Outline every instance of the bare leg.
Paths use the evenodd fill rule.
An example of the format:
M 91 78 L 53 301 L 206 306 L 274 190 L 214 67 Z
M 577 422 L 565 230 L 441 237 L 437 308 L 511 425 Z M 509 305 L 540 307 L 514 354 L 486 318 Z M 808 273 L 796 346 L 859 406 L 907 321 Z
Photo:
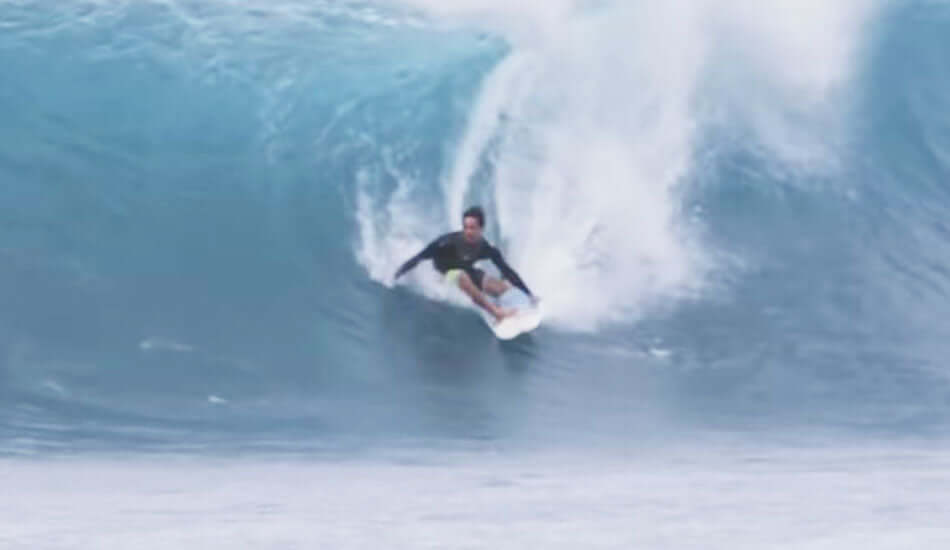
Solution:
M 500 322 L 504 317 L 509 316 L 511 312 L 498 307 L 485 298 L 482 292 L 475 285 L 467 273 L 462 272 L 459 277 L 458 282 L 459 288 L 468 295 L 478 305 L 493 315 Z
M 497 297 L 505 293 L 512 286 L 506 281 L 501 279 L 497 279 L 486 274 L 484 275 L 482 284 L 484 291 L 495 297 Z

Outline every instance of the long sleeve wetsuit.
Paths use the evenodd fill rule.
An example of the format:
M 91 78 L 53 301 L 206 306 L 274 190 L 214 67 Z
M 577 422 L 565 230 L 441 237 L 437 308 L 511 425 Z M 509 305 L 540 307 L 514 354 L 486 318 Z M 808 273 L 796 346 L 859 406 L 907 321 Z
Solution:
M 499 250 L 483 239 L 475 243 L 468 242 L 461 231 L 444 234 L 433 241 L 420 252 L 402 265 L 395 274 L 396 279 L 416 266 L 421 261 L 425 259 L 433 259 L 434 267 L 443 274 L 452 269 L 459 269 L 468 273 L 480 288 L 481 271 L 474 267 L 474 262 L 485 259 L 491 260 L 501 273 L 503 277 L 529 296 L 533 296 L 516 271 L 507 264 Z

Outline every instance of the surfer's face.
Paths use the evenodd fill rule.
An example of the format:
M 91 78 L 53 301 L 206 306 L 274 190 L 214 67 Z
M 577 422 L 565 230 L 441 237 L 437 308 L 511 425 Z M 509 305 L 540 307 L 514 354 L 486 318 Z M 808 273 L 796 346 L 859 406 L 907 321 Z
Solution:
M 463 234 L 466 241 L 473 244 L 478 242 L 481 238 L 482 233 L 482 229 L 476 217 L 470 216 L 463 218 Z

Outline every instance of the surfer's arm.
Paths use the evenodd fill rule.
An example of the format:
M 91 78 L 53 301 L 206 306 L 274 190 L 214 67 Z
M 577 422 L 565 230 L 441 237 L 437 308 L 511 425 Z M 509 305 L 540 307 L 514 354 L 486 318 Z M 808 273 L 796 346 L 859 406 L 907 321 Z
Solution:
M 427 247 L 404 263 L 397 271 L 394 276 L 394 280 L 399 278 L 399 277 L 415 267 L 419 262 L 425 259 L 430 259 L 434 256 L 439 240 L 431 242 Z
M 530 297 L 534 298 L 534 296 L 514 269 L 510 267 L 504 259 L 500 252 L 497 248 L 492 247 L 489 257 L 500 271 L 503 277 L 512 283 L 513 285 L 521 290 Z

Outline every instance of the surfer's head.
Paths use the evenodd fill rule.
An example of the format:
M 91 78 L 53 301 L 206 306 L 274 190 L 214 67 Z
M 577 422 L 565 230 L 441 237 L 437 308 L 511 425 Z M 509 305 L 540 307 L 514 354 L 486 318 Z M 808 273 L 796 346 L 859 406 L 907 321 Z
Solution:
M 463 233 L 464 237 L 468 242 L 475 243 L 481 239 L 484 222 L 484 213 L 481 207 L 474 206 L 467 209 L 463 214 Z

